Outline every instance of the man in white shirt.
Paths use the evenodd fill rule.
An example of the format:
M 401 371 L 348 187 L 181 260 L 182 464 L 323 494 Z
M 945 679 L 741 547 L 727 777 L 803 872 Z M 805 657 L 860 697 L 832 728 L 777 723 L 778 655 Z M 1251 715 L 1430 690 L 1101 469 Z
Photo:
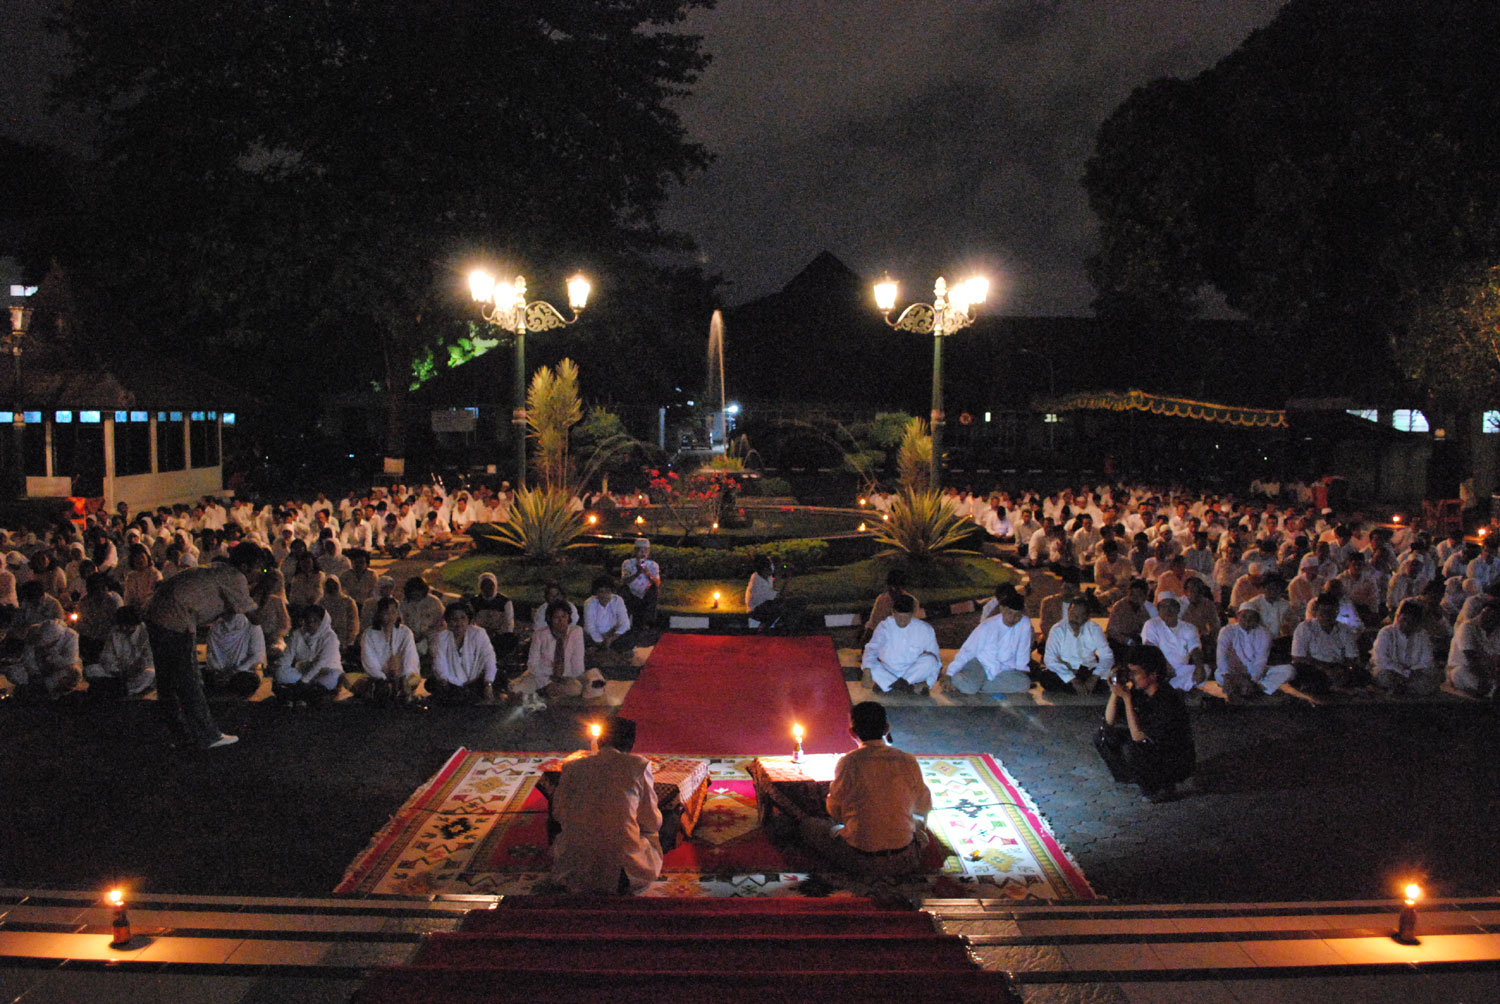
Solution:
M 1340 602 L 1335 596 L 1324 594 L 1314 599 L 1310 605 L 1314 616 L 1302 622 L 1295 628 L 1292 638 L 1292 661 L 1303 689 L 1314 692 L 1345 689 L 1362 679 L 1369 680 L 1360 667 L 1360 661 L 1357 630 L 1338 620 Z
M 1034 641 L 1032 622 L 1024 613 L 1024 601 L 1017 593 L 999 598 L 1000 614 L 980 623 L 971 633 L 947 668 L 949 684 L 963 694 L 991 693 L 1023 693 L 1030 689 L 1030 655 Z
M 465 601 L 449 603 L 442 614 L 447 630 L 437 632 L 432 639 L 432 676 L 427 683 L 435 701 L 448 704 L 468 704 L 482 700 L 488 704 L 494 701 L 494 681 L 497 674 L 497 665 L 493 646 L 486 631 L 472 624 L 473 611 Z
M 625 639 L 631 628 L 631 620 L 623 599 L 614 592 L 614 579 L 606 574 L 594 578 L 592 595 L 585 601 L 582 613 L 586 645 L 606 648 L 621 653 L 629 648 Z
M 1416 696 L 1429 696 L 1437 691 L 1443 682 L 1443 671 L 1435 666 L 1430 638 L 1422 626 L 1423 613 L 1419 599 L 1408 599 L 1399 607 L 1394 623 L 1384 626 L 1377 635 L 1372 655 L 1372 669 L 1376 686 L 1391 694 L 1410 694 Z
M 1158 615 L 1148 621 L 1141 631 L 1141 640 L 1144 644 L 1154 646 L 1161 650 L 1173 674 L 1169 682 L 1174 689 L 1181 691 L 1192 691 L 1206 675 L 1205 661 L 1197 628 L 1180 619 L 1180 601 L 1173 597 L 1164 597 L 1158 604 Z
M 1493 539 L 1485 539 L 1482 544 L 1479 556 L 1469 562 L 1466 571 L 1466 576 L 1477 580 L 1481 591 L 1486 591 L 1491 583 L 1500 577 L 1500 557 L 1497 557 L 1497 545 Z
M 919 871 L 929 838 L 924 823 L 932 808 L 932 798 L 915 757 L 888 744 L 888 722 L 883 705 L 869 700 L 852 706 L 850 732 L 860 743 L 859 748 L 839 759 L 825 804 L 828 818 L 807 816 L 800 821 L 803 840 L 812 850 L 831 861 L 842 871 L 875 876 L 907 875 Z
M 1497 672 L 1500 668 L 1500 604 L 1490 598 L 1480 609 L 1478 615 L 1467 620 L 1458 626 L 1449 651 L 1447 667 L 1447 681 L 1449 687 L 1465 695 L 1482 698 L 1492 698 L 1496 689 Z
M 650 540 L 639 537 L 634 543 L 634 557 L 625 560 L 621 567 L 621 581 L 624 585 L 624 598 L 633 622 L 648 630 L 655 623 L 661 580 L 660 565 L 650 557 Z
M 934 629 L 924 620 L 915 618 L 915 599 L 904 593 L 894 598 L 892 615 L 879 623 L 864 650 L 862 664 L 870 673 L 872 682 L 878 693 L 885 693 L 895 689 L 910 689 L 923 696 L 937 680 L 941 670 L 941 657 Z
M 1114 656 L 1101 627 L 1089 618 L 1086 604 L 1074 603 L 1068 607 L 1065 618 L 1053 626 L 1046 640 L 1040 681 L 1044 689 L 1058 691 L 1071 689 L 1080 694 L 1093 693 L 1101 680 L 1107 677 L 1114 664 Z
M 561 828 L 552 848 L 554 860 L 551 879 L 572 893 L 615 894 L 641 891 L 661 875 L 662 855 L 659 834 L 663 819 L 655 795 L 653 770 L 647 758 L 632 754 L 637 726 L 632 720 L 615 717 L 605 724 L 595 753 L 565 762 L 550 804 L 552 818 Z

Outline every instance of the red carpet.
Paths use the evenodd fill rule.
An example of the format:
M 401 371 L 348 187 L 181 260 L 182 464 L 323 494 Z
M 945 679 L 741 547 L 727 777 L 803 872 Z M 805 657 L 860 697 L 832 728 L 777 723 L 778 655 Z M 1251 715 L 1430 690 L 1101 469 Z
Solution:
M 828 636 L 709 636 L 665 633 L 629 691 L 619 714 L 638 722 L 637 750 L 651 753 L 713 756 L 740 754 L 747 750 L 764 753 L 791 752 L 793 723 L 800 723 L 805 731 L 804 750 L 809 753 L 844 753 L 857 745 L 848 734 L 849 697 L 832 641 Z

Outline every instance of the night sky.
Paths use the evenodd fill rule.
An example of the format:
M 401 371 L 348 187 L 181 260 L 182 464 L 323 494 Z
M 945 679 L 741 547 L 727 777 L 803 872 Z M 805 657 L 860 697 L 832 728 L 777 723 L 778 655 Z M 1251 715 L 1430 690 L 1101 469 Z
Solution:
M 1093 249 L 1094 228 L 1079 181 L 1098 125 L 1134 88 L 1160 75 L 1194 75 L 1234 49 L 1251 31 L 1269 22 L 1282 0 L 799 0 L 788 2 L 721 0 L 718 9 L 693 14 L 686 29 L 702 34 L 714 62 L 681 110 L 690 132 L 717 154 L 717 162 L 670 202 L 664 221 L 698 239 L 704 263 L 732 283 L 725 299 L 734 304 L 777 289 L 822 249 L 864 273 L 890 269 L 911 298 L 928 293 L 934 277 L 985 269 L 997 283 L 1000 309 L 1023 315 L 1087 313 L 1092 294 L 1082 264 Z M 71 130 L 41 118 L 45 81 L 62 48 L 40 30 L 50 0 L 0 0 L 0 103 L 9 134 L 26 140 L 58 140 Z

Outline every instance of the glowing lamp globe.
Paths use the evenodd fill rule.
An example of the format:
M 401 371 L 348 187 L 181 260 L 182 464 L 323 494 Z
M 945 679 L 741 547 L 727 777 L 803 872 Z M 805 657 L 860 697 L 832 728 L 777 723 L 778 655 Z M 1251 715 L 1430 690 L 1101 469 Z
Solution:
M 591 289 L 591 284 L 582 274 L 576 274 L 568 280 L 567 285 L 570 306 L 575 312 L 583 310 L 586 306 Z
M 972 304 L 981 304 L 985 302 L 987 295 L 989 283 L 986 278 L 979 276 L 974 276 L 964 282 L 964 287 L 968 301 Z
M 490 302 L 494 296 L 496 283 L 494 277 L 484 270 L 476 270 L 470 273 L 469 280 L 471 294 L 473 299 L 478 302 Z
M 898 294 L 899 288 L 897 283 L 887 275 L 874 285 L 874 293 L 877 306 L 880 310 L 887 313 L 894 309 Z

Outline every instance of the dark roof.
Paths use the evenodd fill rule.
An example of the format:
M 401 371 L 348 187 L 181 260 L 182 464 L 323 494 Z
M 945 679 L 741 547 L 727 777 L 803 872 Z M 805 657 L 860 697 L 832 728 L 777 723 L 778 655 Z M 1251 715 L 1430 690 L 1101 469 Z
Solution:
M 150 410 L 159 408 L 233 410 L 258 406 L 259 400 L 233 383 L 195 369 L 190 365 L 133 348 L 134 340 L 115 331 L 107 321 L 105 312 L 90 305 L 60 266 L 54 265 L 29 302 L 34 311 L 19 361 L 22 403 L 27 410 Z M 8 374 L 0 373 L 0 399 L 10 400 Z

